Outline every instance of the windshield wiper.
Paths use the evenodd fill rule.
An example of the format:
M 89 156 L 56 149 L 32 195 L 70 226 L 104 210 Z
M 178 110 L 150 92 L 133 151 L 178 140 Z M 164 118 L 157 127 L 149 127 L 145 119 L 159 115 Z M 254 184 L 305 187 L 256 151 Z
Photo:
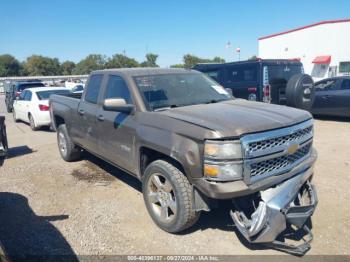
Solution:
M 167 105 L 155 107 L 153 107 L 153 111 L 158 111 L 167 110 L 173 108 L 179 107 L 182 105 L 178 105 L 174 104 L 172 105 Z

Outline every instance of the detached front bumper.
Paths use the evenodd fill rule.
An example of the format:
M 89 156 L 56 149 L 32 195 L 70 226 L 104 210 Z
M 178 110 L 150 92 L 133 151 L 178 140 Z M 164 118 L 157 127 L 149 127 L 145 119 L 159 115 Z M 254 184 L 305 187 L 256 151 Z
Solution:
M 301 175 L 292 178 L 275 187 L 265 190 L 250 196 L 244 197 L 244 199 L 239 198 L 234 200 L 235 210 L 231 212 L 231 216 L 240 233 L 251 243 L 263 243 L 268 244 L 272 247 L 292 254 L 301 255 L 305 254 L 310 248 L 309 242 L 312 240 L 312 235 L 308 227 L 305 225 L 307 221 L 313 214 L 318 201 L 316 192 L 314 187 L 309 180 L 305 181 Z M 298 229 L 304 229 L 309 235 L 310 240 L 303 242 L 303 244 L 296 246 L 277 241 L 276 239 L 281 233 L 287 229 L 288 224 L 293 225 Z

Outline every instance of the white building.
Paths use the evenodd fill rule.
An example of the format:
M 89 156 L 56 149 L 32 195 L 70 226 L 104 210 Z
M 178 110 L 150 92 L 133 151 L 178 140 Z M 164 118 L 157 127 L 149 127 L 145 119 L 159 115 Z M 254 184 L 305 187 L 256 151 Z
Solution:
M 309 74 L 316 80 L 339 75 L 350 75 L 350 19 L 344 19 L 338 20 L 324 21 L 283 32 L 259 38 L 259 57 L 265 59 L 277 59 L 281 58 L 286 59 L 297 59 L 303 62 L 305 73 Z

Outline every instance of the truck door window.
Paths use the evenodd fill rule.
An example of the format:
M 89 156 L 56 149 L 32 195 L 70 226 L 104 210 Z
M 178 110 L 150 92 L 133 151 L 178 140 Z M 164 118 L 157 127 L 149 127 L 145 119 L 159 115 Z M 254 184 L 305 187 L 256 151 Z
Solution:
M 97 104 L 99 92 L 100 89 L 103 76 L 104 75 L 99 74 L 95 74 L 90 77 L 86 92 L 85 99 L 85 101 L 92 103 Z
M 110 76 L 109 76 L 106 90 L 105 94 L 104 99 L 115 98 L 123 98 L 128 104 L 132 103 L 130 93 L 128 87 L 125 82 L 121 77 L 112 75 Z
M 350 79 L 344 79 L 342 83 L 341 88 L 343 90 L 349 90 L 350 88 Z

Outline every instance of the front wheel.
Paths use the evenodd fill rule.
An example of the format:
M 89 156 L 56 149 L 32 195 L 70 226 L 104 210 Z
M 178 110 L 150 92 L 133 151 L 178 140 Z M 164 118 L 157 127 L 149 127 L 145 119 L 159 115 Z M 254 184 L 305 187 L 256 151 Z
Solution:
M 81 149 L 76 146 L 72 141 L 68 133 L 67 128 L 65 124 L 63 124 L 58 127 L 57 132 L 57 139 L 59 150 L 61 156 L 65 161 L 70 162 L 75 161 L 81 158 Z
M 200 214 L 193 209 L 193 198 L 191 185 L 185 175 L 177 168 L 169 162 L 162 160 L 158 160 L 151 163 L 146 169 L 142 180 L 143 184 L 143 195 L 146 207 L 153 221 L 162 229 L 171 233 L 176 233 L 184 230 L 192 226 L 198 221 Z

